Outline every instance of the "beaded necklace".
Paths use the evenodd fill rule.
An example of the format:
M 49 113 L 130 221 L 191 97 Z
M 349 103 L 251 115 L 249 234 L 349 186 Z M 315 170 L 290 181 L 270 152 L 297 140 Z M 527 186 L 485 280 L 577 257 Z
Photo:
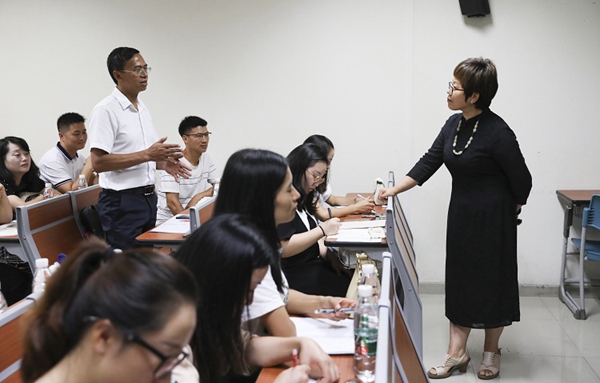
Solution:
M 462 122 L 462 117 L 459 121 L 457 128 L 456 134 L 453 143 L 453 154 L 457 156 L 458 156 L 462 155 L 464 151 L 468 148 L 473 139 L 478 127 L 479 120 L 477 120 L 473 129 L 471 137 L 470 137 L 462 151 L 457 151 L 455 150 L 458 136 Z

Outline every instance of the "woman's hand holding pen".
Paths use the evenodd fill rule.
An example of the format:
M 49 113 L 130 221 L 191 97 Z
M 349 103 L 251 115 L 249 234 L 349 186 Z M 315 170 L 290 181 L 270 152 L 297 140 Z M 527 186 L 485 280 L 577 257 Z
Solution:
M 330 319 L 336 321 L 342 320 L 348 318 L 352 313 L 339 310 L 346 309 L 356 308 L 356 301 L 344 298 L 328 296 L 322 296 L 320 300 L 321 300 L 321 308 L 334 310 L 336 310 L 330 313 L 320 314 L 315 314 L 315 316 Z
M 304 364 L 293 367 L 289 368 L 278 375 L 274 382 L 275 383 L 304 383 L 309 381 L 310 366 Z
M 363 197 L 363 198 L 360 199 L 353 205 L 358 213 L 362 213 L 367 214 L 371 213 L 375 206 L 374 202 L 371 198 L 367 198 L 369 199 Z
M 300 342 L 299 359 L 300 364 L 308 364 L 311 368 L 310 376 L 320 378 L 316 380 L 323 383 L 334 382 L 339 381 L 339 369 L 331 357 L 320 348 L 316 342 L 308 338 L 299 337 L 297 338 Z
M 326 236 L 334 235 L 338 233 L 339 229 L 340 229 L 341 223 L 339 218 L 332 218 L 320 224 L 320 226 Z

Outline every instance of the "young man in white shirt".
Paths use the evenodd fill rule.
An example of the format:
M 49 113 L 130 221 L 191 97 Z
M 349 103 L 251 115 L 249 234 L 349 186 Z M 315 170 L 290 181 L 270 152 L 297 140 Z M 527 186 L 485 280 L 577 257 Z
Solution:
M 57 125 L 59 140 L 55 147 L 46 152 L 39 161 L 40 177 L 46 182 L 51 183 L 53 188 L 63 193 L 70 191 L 77 190 L 79 177 L 83 174 L 88 185 L 93 185 L 95 178 L 90 158 L 86 159 L 87 158 L 77 152 L 85 147 L 87 140 L 87 132 L 84 117 L 77 113 L 70 112 L 60 116 L 57 121 Z
M 182 179 L 177 182 L 173 176 L 164 171 L 159 172 L 161 186 L 158 195 L 157 225 L 186 209 L 197 204 L 202 198 L 212 196 L 213 190 L 210 181 L 215 180 L 216 168 L 207 152 L 211 132 L 207 129 L 208 122 L 198 116 L 188 116 L 179 124 L 179 133 L 185 144 L 183 157 L 179 160 L 192 169 L 189 179 Z
M 147 88 L 150 69 L 137 49 L 125 47 L 121 47 L 113 50 L 108 56 L 107 65 L 109 73 L 116 86 L 111 94 L 94 107 L 89 120 L 92 166 L 99 175 L 99 183 L 102 188 L 98 203 L 98 209 L 107 241 L 113 248 L 127 249 L 137 245 L 135 238 L 155 225 L 157 205 L 155 190 L 155 172 L 157 168 L 165 170 L 177 178 L 189 176 L 189 169 L 178 160 L 182 157 L 180 145 L 174 144 L 165 144 L 166 137 L 159 138 L 153 125 L 149 110 L 137 96 Z

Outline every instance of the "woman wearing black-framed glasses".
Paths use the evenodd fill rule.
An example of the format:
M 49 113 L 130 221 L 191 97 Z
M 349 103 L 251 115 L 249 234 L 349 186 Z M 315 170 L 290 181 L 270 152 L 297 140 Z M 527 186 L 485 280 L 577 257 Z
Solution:
M 119 382 L 170 382 L 172 370 L 187 358 L 188 353 L 185 349 L 191 338 L 196 324 L 196 308 L 197 292 L 195 280 L 185 268 L 172 258 L 144 249 L 115 253 L 101 240 L 89 240 L 67 259 L 49 281 L 43 296 L 30 313 L 26 326 L 24 354 L 21 369 L 22 380 L 26 383 L 89 381 L 112 383 Z

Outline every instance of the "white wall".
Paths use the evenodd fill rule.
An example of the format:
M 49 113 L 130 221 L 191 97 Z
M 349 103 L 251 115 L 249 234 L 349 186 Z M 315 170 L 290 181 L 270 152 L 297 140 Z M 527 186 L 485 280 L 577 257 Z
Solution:
M 56 141 L 55 119 L 65 111 L 78 111 L 87 117 L 95 104 L 109 93 L 113 86 L 105 66 L 106 55 L 115 47 L 124 45 L 138 48 L 153 69 L 148 90 L 141 96 L 151 109 L 159 134 L 168 135 L 171 142 L 180 142 L 176 129 L 181 118 L 192 113 L 208 119 L 212 134 L 209 152 L 221 168 L 232 151 L 245 147 L 267 148 L 285 155 L 311 133 L 321 133 L 331 137 L 337 148 L 332 181 L 335 192 L 371 190 L 374 177 L 385 177 L 390 169 L 400 178 L 428 148 L 449 114 L 445 101 L 446 85 L 456 64 L 467 56 L 489 56 L 498 66 L 501 87 L 491 107 L 515 130 L 534 179 L 534 189 L 523 214 L 519 247 L 521 284 L 554 285 L 558 283 L 562 220 L 562 210 L 554 193 L 557 188 L 600 188 L 592 170 L 599 157 L 594 147 L 599 138 L 600 76 L 597 71 L 600 60 L 600 4 L 590 0 L 490 0 L 492 15 L 483 19 L 469 20 L 460 15 L 458 0 L 403 1 L 397 0 L 309 0 L 297 1 L 263 0 L 230 1 L 182 0 L 174 2 L 155 0 L 134 1 L 0 0 L 1 135 L 21 135 L 30 143 L 36 160 Z M 450 177 L 444 167 L 426 184 L 401 196 L 416 240 L 421 282 L 443 282 L 446 210 L 450 191 Z

